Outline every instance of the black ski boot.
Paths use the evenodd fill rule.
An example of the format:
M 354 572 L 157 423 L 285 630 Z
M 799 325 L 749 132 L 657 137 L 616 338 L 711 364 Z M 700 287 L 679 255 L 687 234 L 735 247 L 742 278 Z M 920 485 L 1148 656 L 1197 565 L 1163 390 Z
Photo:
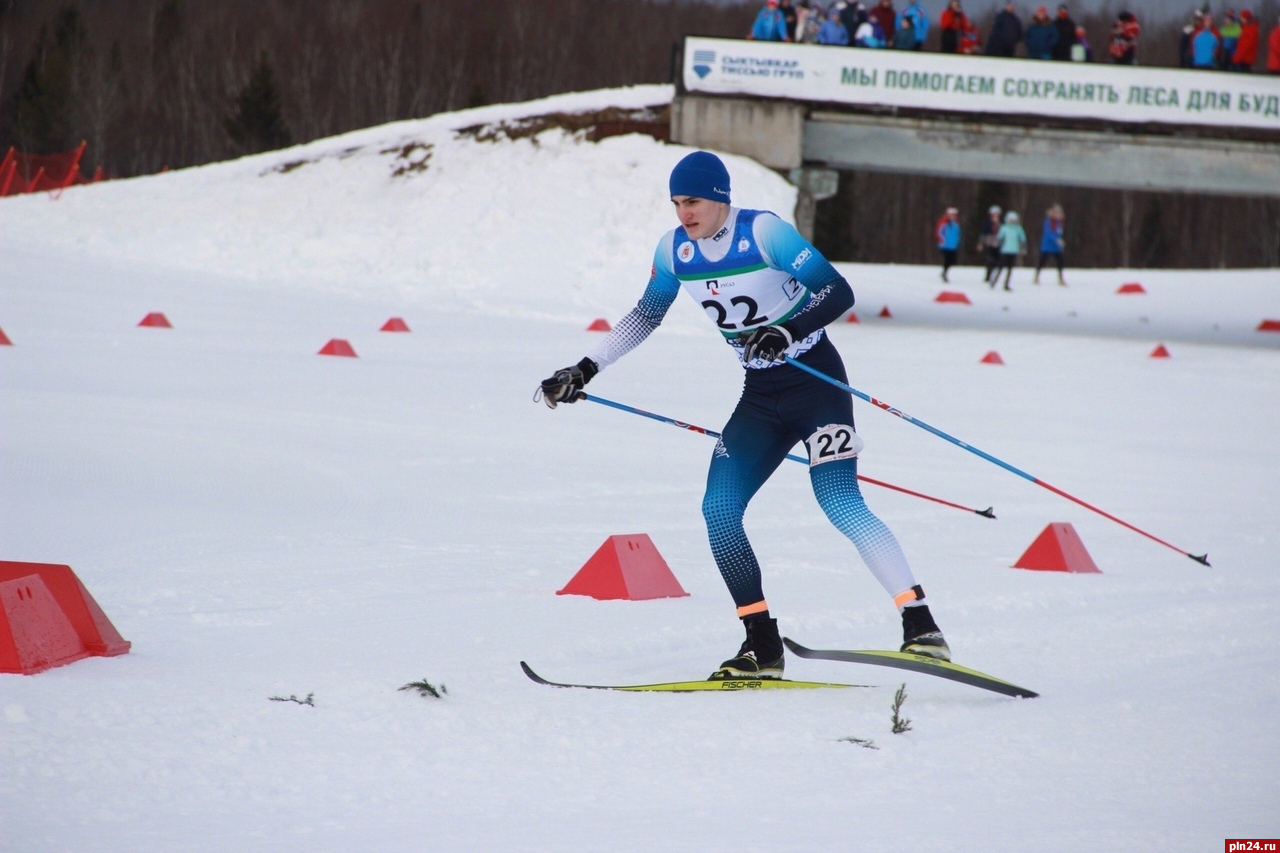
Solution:
M 738 653 L 735 657 L 722 663 L 718 671 L 711 676 L 715 679 L 738 678 L 782 678 L 784 666 L 784 647 L 777 628 L 777 619 L 769 618 L 766 613 L 746 617 L 743 621 L 747 636 Z
M 927 605 L 916 605 L 903 608 L 902 615 L 904 642 L 899 651 L 927 656 L 946 661 L 951 661 L 950 650 L 942 633 L 933 618 Z

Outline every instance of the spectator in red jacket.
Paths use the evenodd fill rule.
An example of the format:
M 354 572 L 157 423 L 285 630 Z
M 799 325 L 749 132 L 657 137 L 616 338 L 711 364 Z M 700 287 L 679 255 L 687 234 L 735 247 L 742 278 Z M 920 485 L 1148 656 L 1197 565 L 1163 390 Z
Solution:
M 941 52 L 948 53 L 960 53 L 961 38 L 969 19 L 962 10 L 960 0 L 950 0 L 947 8 L 942 12 L 939 22 L 941 33 Z
M 894 8 L 893 0 L 881 0 L 869 13 L 869 17 L 879 23 L 884 33 L 886 44 L 892 45 L 896 32 L 896 22 L 897 14 Z
M 1271 74 L 1280 74 L 1280 24 L 1271 31 L 1268 41 L 1267 72 Z
M 1114 63 L 1130 65 L 1136 64 L 1137 43 L 1140 32 L 1140 26 L 1135 16 L 1127 11 L 1122 11 L 1118 16 L 1111 32 L 1111 38 L 1109 46 L 1109 52 Z
M 1246 9 L 1240 12 L 1239 19 L 1241 26 L 1241 32 L 1233 55 L 1230 61 L 1232 70 L 1244 72 L 1251 72 L 1257 60 L 1259 41 L 1259 23 L 1251 11 Z

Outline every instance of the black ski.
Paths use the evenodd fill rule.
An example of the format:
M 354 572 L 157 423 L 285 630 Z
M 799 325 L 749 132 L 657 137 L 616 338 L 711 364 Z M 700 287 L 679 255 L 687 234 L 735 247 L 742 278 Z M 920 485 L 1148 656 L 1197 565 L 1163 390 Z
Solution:
M 799 657 L 805 658 L 868 664 L 898 668 L 940 677 L 1013 697 L 1034 698 L 1040 694 L 972 669 L 923 655 L 893 651 L 871 650 L 817 650 L 808 648 L 788 638 L 783 638 L 786 646 Z

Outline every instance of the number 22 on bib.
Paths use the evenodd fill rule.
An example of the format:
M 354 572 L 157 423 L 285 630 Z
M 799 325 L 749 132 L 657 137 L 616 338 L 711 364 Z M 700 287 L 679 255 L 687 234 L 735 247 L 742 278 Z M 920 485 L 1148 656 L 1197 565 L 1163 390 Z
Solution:
M 864 447 L 864 442 L 849 425 L 832 424 L 820 428 L 811 435 L 807 442 L 809 450 L 811 468 L 824 463 L 840 460 L 855 458 Z

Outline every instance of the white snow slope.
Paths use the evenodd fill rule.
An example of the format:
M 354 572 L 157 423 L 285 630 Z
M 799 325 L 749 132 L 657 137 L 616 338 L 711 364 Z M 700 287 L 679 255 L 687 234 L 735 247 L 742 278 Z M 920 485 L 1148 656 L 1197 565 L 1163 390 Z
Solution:
M 537 381 L 598 341 L 588 322 L 622 315 L 643 291 L 655 242 L 674 223 L 665 194 L 667 171 L 686 150 L 634 135 L 588 143 L 559 132 L 485 143 L 454 129 L 545 112 L 663 103 L 671 90 L 649 86 L 434 117 L 205 168 L 0 201 L 0 327 L 15 344 L 0 350 L 0 559 L 70 564 L 133 648 L 29 676 L 0 675 L 0 849 L 7 851 L 488 850 L 1217 850 L 1225 838 L 1280 836 L 1280 681 L 1271 654 L 1279 626 L 1280 335 L 1254 330 L 1280 313 L 1280 275 L 1258 272 L 1070 271 L 1070 287 L 1033 286 L 1019 269 L 1012 294 L 990 292 L 972 267 L 952 275 L 974 304 L 936 304 L 935 268 L 845 265 L 862 322 L 831 327 L 855 386 L 1175 545 L 1169 549 L 860 401 L 864 474 L 979 508 L 995 505 L 997 521 L 867 485 L 868 501 L 898 535 L 960 662 L 1040 691 L 1022 701 L 900 671 L 789 658 L 789 677 L 873 685 L 870 689 L 685 695 L 560 691 L 532 684 L 517 667 L 524 658 L 548 678 L 613 684 L 703 677 L 738 648 L 742 632 L 708 550 L 699 507 L 710 440 L 588 403 L 551 411 L 530 400 Z M 756 499 L 746 519 L 783 632 L 816 647 L 893 648 L 901 634 L 894 606 L 817 508 L 801 466 L 786 463 Z M 697 306 L 682 296 L 658 334 L 591 384 L 600 395 L 715 429 L 737 401 L 741 370 Z M 637 603 L 555 595 L 609 534 L 649 533 L 690 596 Z M 1016 571 L 1011 565 L 1049 522 L 1073 523 L 1103 574 Z M 794 192 L 772 171 L 730 156 L 736 203 L 790 214 Z M 910 732 L 890 733 L 891 697 L 905 681 Z M 439 701 L 397 689 L 423 677 L 449 690 Z M 317 356 L 329 338 L 349 339 L 358 359 Z M 173 329 L 137 328 L 150 311 L 165 312 Z M 411 334 L 378 332 L 391 316 L 404 317 Z M 1147 295 L 1115 295 L 1125 281 L 1142 281 Z M 314 708 L 269 698 L 314 694 Z M 1176 552 L 1210 553 L 1210 569 Z

